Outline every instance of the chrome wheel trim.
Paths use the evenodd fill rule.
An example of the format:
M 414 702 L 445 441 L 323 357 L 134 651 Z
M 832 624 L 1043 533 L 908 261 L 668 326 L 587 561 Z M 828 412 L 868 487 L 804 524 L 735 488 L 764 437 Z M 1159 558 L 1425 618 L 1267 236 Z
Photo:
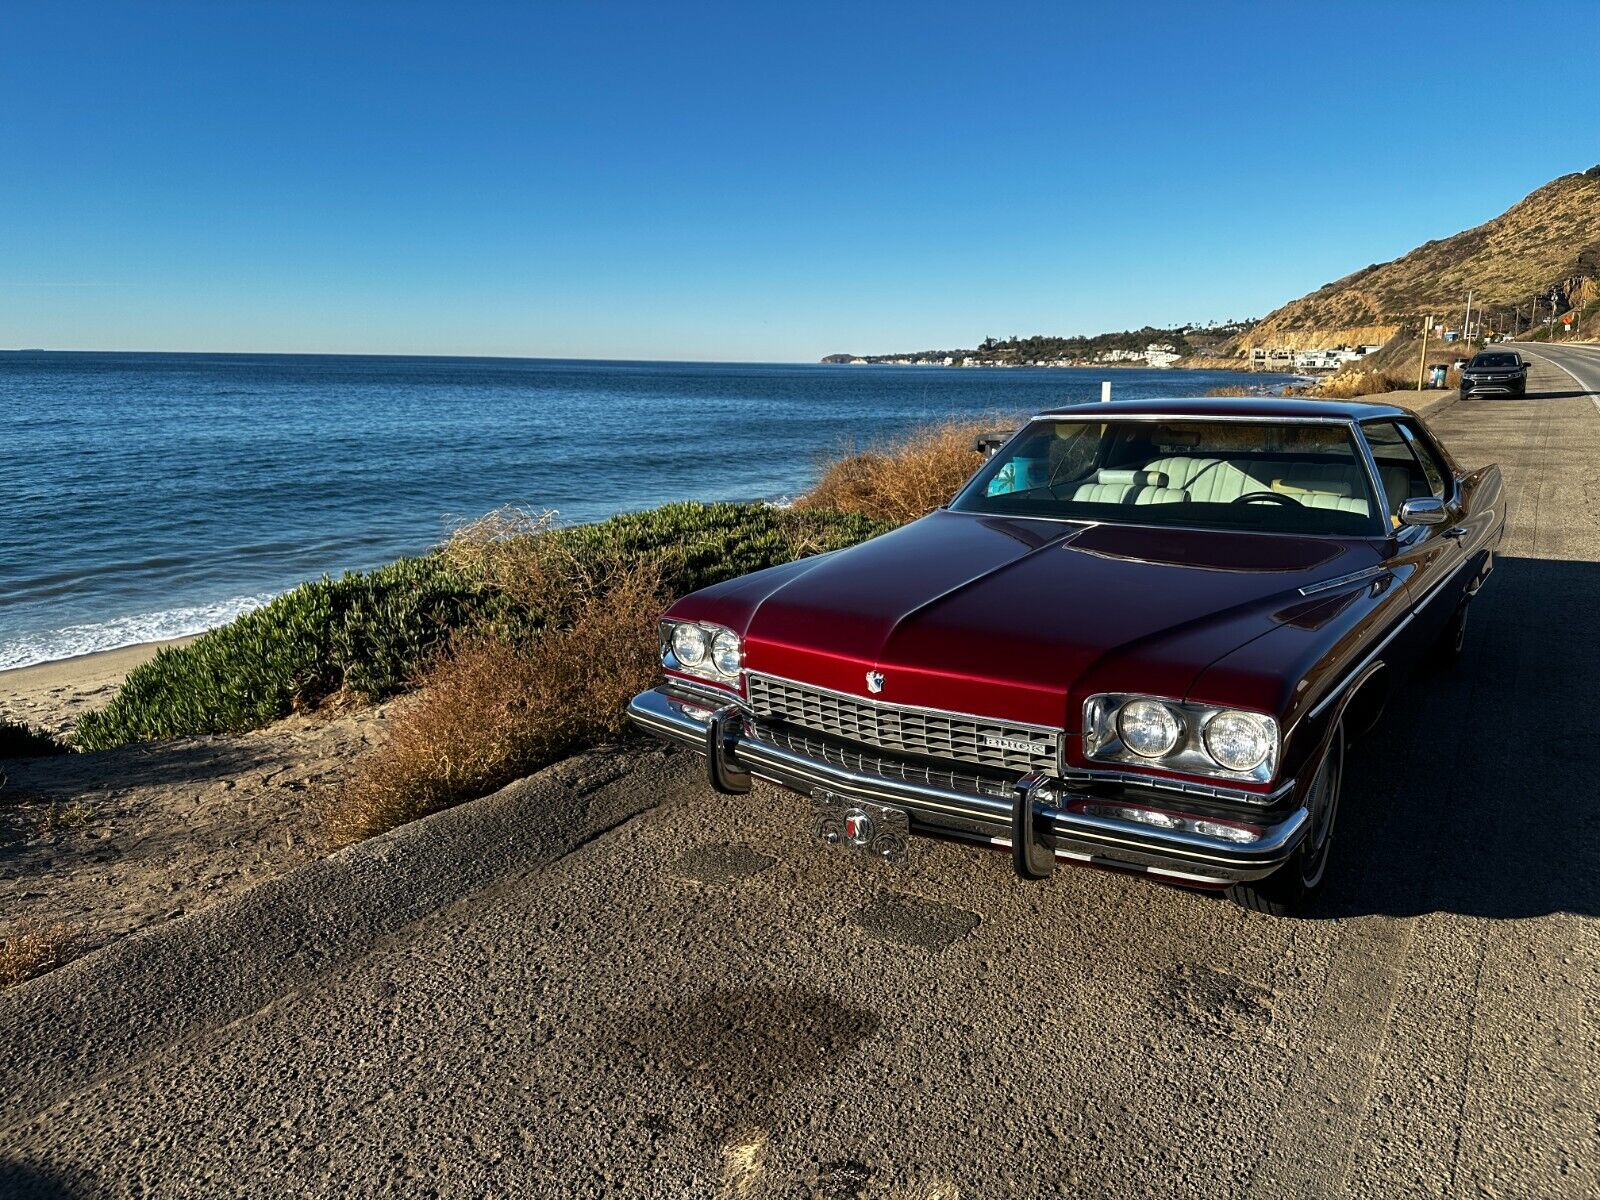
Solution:
M 1324 757 L 1307 795 L 1308 822 L 1309 828 L 1299 864 L 1300 881 L 1308 889 L 1318 886 L 1324 873 L 1340 796 L 1344 750 L 1342 727 L 1335 730 L 1332 743 Z

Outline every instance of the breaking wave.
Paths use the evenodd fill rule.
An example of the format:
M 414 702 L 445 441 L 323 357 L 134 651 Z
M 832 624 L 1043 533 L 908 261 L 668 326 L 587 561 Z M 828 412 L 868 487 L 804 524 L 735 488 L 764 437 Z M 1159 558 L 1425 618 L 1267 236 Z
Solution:
M 0 644 L 0 670 L 33 665 L 136 644 L 197 634 L 224 624 L 272 599 L 273 592 L 236 597 L 207 604 L 117 617 L 103 622 L 76 624 L 22 635 Z

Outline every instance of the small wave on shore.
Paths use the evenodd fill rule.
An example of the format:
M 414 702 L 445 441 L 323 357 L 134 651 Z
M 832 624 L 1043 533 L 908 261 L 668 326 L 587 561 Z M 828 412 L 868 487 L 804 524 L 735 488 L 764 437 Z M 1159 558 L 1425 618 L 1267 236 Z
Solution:
M 101 622 L 77 624 L 25 634 L 0 644 L 0 670 L 29 666 L 151 641 L 157 641 L 197 634 L 224 624 L 272 599 L 272 592 L 230 598 L 212 603 L 122 616 Z

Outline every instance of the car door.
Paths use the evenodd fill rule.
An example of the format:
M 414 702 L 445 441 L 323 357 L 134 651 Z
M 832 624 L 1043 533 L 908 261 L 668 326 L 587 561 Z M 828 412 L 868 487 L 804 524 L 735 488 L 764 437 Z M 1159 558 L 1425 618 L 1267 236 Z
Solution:
M 1363 422 L 1361 427 L 1379 474 L 1392 540 L 1386 563 L 1406 590 L 1407 628 L 1386 656 L 1392 665 L 1409 665 L 1441 636 L 1461 599 L 1466 572 L 1461 571 L 1466 528 L 1461 524 L 1462 506 L 1459 483 L 1453 471 L 1414 423 L 1406 420 L 1388 419 Z M 1399 525 L 1400 506 L 1408 499 L 1431 497 L 1444 502 L 1450 519 L 1433 527 Z

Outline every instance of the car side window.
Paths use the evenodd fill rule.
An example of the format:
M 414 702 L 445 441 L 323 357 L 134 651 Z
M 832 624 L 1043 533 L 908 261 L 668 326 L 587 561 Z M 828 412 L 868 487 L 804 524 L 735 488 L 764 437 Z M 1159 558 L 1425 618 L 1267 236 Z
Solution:
M 1448 491 L 1447 474 L 1428 441 L 1407 421 L 1399 425 L 1427 480 L 1432 495 L 1437 499 L 1446 500 Z
M 1362 423 L 1362 429 L 1377 466 L 1391 523 L 1397 525 L 1401 507 L 1407 499 L 1431 496 L 1443 499 L 1443 479 L 1436 464 L 1432 467 L 1433 480 L 1415 452 L 1412 441 L 1394 420 Z

